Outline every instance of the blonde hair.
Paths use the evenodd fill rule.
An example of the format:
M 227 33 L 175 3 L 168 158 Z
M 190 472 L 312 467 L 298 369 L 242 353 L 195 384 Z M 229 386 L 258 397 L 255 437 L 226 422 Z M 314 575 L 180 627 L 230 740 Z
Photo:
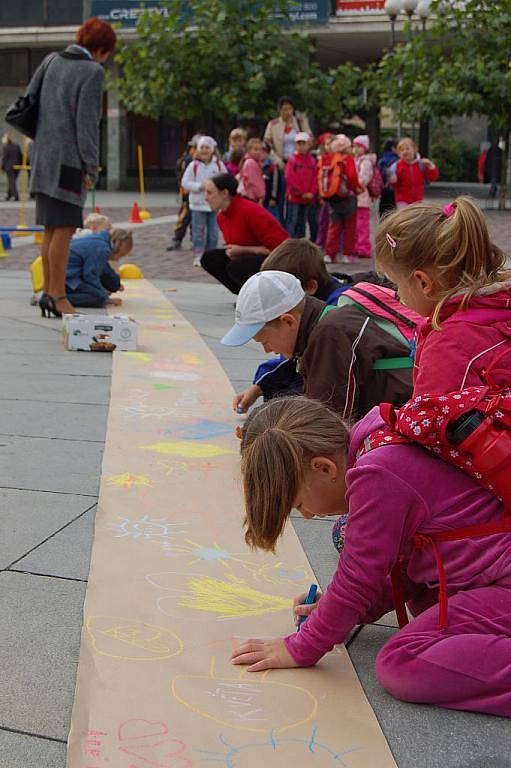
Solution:
M 414 204 L 388 215 L 380 222 L 376 234 L 376 263 L 383 272 L 387 266 L 406 276 L 411 276 L 415 270 L 434 270 L 435 293 L 431 297 L 436 303 L 432 316 L 432 325 L 436 330 L 440 330 L 439 317 L 444 303 L 455 294 L 465 293 L 459 309 L 466 308 L 474 294 L 485 286 L 511 279 L 511 270 L 505 270 L 506 255 L 491 241 L 484 215 L 475 203 L 468 197 L 459 197 L 452 204 L 452 209 L 446 212 L 441 206 L 424 202 Z
M 417 150 L 417 146 L 414 140 L 410 137 L 402 137 L 398 142 L 396 146 L 397 153 L 398 152 L 402 149 L 404 144 L 406 143 L 410 143 L 413 147 L 416 151 Z
M 107 229 L 111 229 L 112 225 L 110 218 L 104 215 L 94 212 L 86 217 L 84 221 L 84 229 L 90 229 L 94 231 L 101 231 Z
M 229 140 L 235 139 L 238 138 L 242 138 L 246 141 L 247 137 L 247 133 L 244 129 L 237 127 L 239 128 L 235 128 L 230 132 L 229 136 Z
M 130 251 L 133 247 L 133 239 L 132 232 L 129 230 L 118 228 L 113 228 L 110 232 L 110 241 L 112 248 L 112 252 L 117 252 L 122 245 L 128 245 Z
M 241 467 L 245 504 L 245 541 L 253 549 L 258 548 L 274 552 L 276 543 L 283 531 L 312 459 L 319 456 L 340 458 L 345 456 L 348 433 L 347 428 L 341 417 L 321 403 L 302 396 L 276 398 L 252 411 L 248 417 L 242 430 L 241 449 Z

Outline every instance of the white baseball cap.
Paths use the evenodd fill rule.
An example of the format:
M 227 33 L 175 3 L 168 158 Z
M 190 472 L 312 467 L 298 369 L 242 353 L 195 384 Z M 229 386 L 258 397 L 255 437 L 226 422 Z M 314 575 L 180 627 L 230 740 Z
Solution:
M 254 274 L 243 286 L 237 298 L 235 317 L 235 324 L 226 335 L 222 338 L 221 343 L 229 346 L 239 346 L 245 344 L 251 339 L 263 328 L 266 323 L 295 308 L 305 296 L 304 291 L 299 280 L 292 274 L 285 272 L 269 270 Z
M 199 149 L 204 146 L 208 148 L 213 152 L 216 148 L 217 144 L 215 140 L 211 137 L 206 135 L 202 135 L 198 137 L 197 148 Z
M 295 142 L 302 141 L 309 141 L 311 140 L 311 136 L 306 132 L 298 132 L 295 138 Z

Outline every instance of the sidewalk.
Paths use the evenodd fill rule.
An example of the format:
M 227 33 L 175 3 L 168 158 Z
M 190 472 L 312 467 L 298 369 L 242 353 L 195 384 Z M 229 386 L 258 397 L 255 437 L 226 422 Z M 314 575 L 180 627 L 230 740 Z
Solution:
M 1 272 L 0 337 L 0 376 L 2 408 L 0 482 L 4 524 L 0 548 L 0 647 L 2 651 L 2 683 L 0 687 L 0 768 L 65 768 L 65 747 L 74 689 L 85 590 L 108 409 L 111 362 L 109 355 L 64 352 L 60 336 L 60 321 L 41 319 L 36 308 L 28 306 L 30 287 L 25 273 L 5 271 Z M 501 768 L 510 767 L 511 735 L 508 720 L 399 703 L 384 693 L 375 680 L 373 664 L 376 651 L 396 629 L 392 613 L 374 625 L 366 626 L 348 648 L 368 697 L 378 717 L 400 768 Z M 233 297 L 220 286 L 156 279 L 155 283 L 198 330 L 222 364 L 237 391 L 247 385 L 262 352 L 254 342 L 239 349 L 224 349 L 219 340 L 233 321 Z M 306 522 L 293 513 L 293 524 L 323 588 L 329 581 L 338 559 L 330 539 L 331 523 L 325 520 Z

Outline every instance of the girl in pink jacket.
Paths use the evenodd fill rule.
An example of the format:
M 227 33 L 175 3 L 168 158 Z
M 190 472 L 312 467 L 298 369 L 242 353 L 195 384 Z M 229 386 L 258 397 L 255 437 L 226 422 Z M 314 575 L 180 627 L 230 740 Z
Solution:
M 376 236 L 376 256 L 379 267 L 396 283 L 401 301 L 426 319 L 418 334 L 414 373 L 414 395 L 429 393 L 445 393 L 484 384 L 484 372 L 494 368 L 492 375 L 498 386 L 511 387 L 511 270 L 506 269 L 506 255 L 491 241 L 483 213 L 469 198 L 461 197 L 443 208 L 432 204 L 419 203 L 387 216 L 380 224 Z
M 357 256 L 364 258 L 371 258 L 372 254 L 372 250 L 370 226 L 370 220 L 372 199 L 367 188 L 373 177 L 377 159 L 375 154 L 369 152 L 370 146 L 369 136 L 365 135 L 359 135 L 353 141 L 353 151 L 358 175 L 360 182 L 364 189 L 363 192 L 357 195 L 357 235 L 356 252 Z
M 266 192 L 266 188 L 262 168 L 263 145 L 260 139 L 254 138 L 247 141 L 246 154 L 243 159 L 240 167 L 238 192 L 245 197 L 262 205 Z
M 375 408 L 348 433 L 342 419 L 323 404 L 300 397 L 273 399 L 250 414 L 242 430 L 241 457 L 246 513 L 246 541 L 250 546 L 273 551 L 293 507 L 307 519 L 350 511 L 345 543 L 332 583 L 312 606 L 304 605 L 304 594 L 294 599 L 294 617 L 309 616 L 298 631 L 277 639 L 252 639 L 241 644 L 232 655 L 232 664 L 249 664 L 249 671 L 314 665 L 338 643 L 343 643 L 356 624 L 373 622 L 392 609 L 391 573 L 397 565 L 404 579 L 404 597 L 414 618 L 382 647 L 376 659 L 376 674 L 383 687 L 397 699 L 511 717 L 511 532 L 480 540 L 446 541 L 437 546 L 447 572 L 448 620 L 446 629 L 439 626 L 439 572 L 432 548 L 419 546 L 428 534 L 472 523 L 487 523 L 502 517 L 502 503 L 463 473 L 416 445 L 384 445 L 356 457 L 366 438 L 384 423 Z

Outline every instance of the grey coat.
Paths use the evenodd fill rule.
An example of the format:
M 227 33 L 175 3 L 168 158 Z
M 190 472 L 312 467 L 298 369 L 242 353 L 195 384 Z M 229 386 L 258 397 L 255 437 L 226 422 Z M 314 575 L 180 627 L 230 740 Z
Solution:
M 36 71 L 28 88 L 29 93 L 35 91 L 44 73 L 44 78 L 40 97 L 37 129 L 32 158 L 31 193 L 41 193 L 83 208 L 86 195 L 84 177 L 87 173 L 94 182 L 97 178 L 99 161 L 99 123 L 102 111 L 102 97 L 104 74 L 102 66 L 92 60 L 77 45 L 70 45 L 61 55 L 49 54 Z M 44 68 L 50 58 L 51 60 L 45 73 Z

